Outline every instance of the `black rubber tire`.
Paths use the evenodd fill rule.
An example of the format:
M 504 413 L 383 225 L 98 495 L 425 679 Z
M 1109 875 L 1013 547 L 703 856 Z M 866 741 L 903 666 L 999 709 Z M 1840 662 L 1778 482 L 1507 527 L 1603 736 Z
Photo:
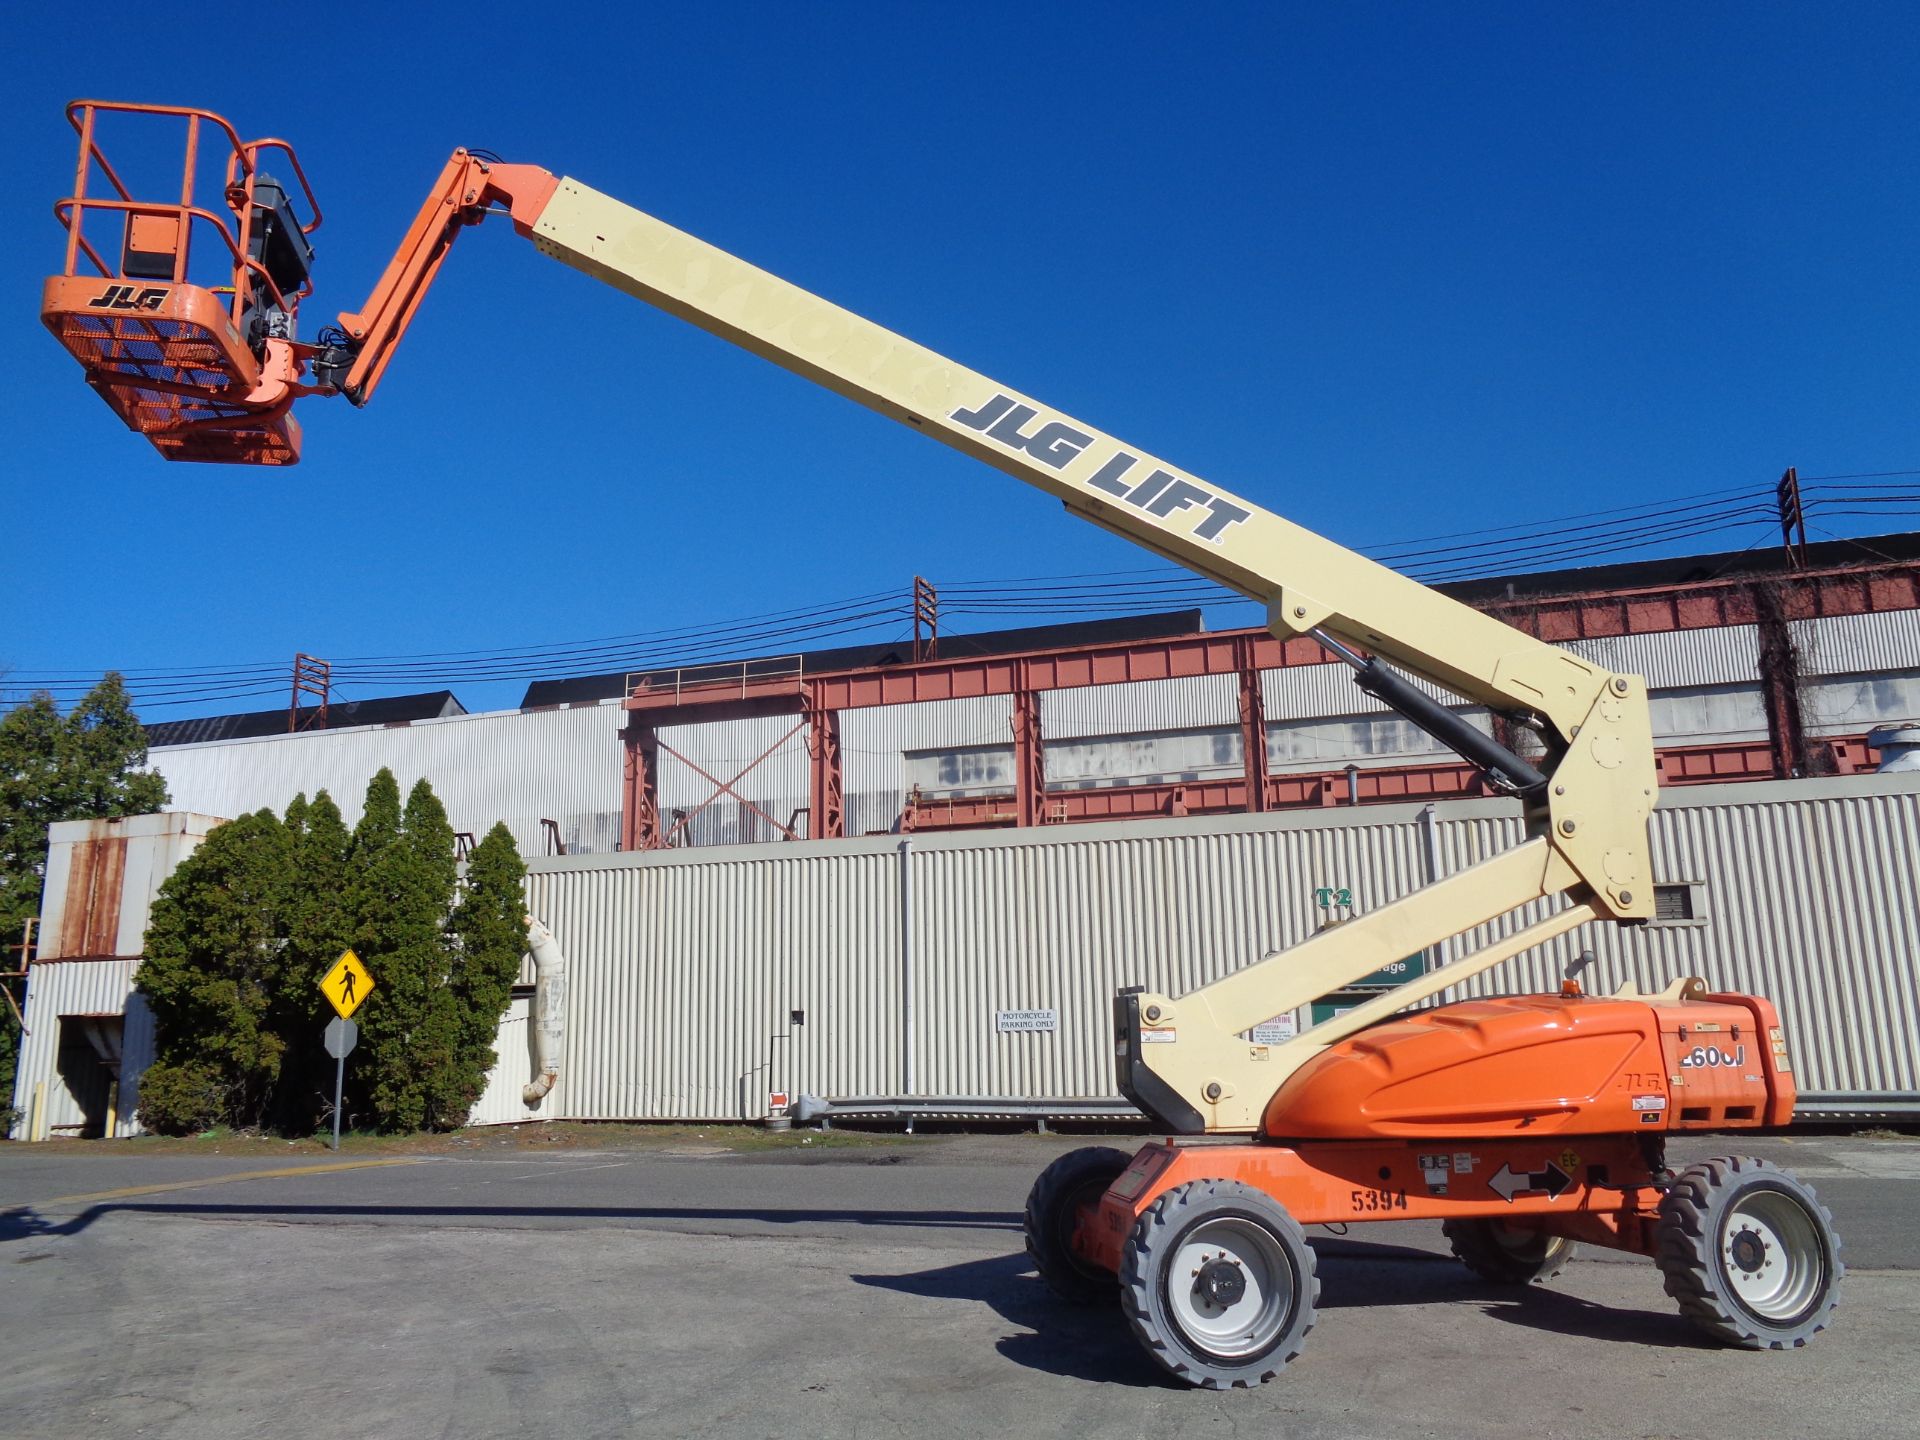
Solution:
M 1517 1286 L 1548 1281 L 1559 1275 L 1577 1252 L 1577 1243 L 1570 1238 L 1541 1231 L 1509 1227 L 1499 1220 L 1451 1219 L 1443 1222 L 1442 1230 L 1456 1258 L 1482 1280 L 1495 1285 Z
M 1026 1248 L 1041 1278 L 1057 1296 L 1077 1305 L 1110 1302 L 1117 1294 L 1118 1278 L 1110 1272 L 1090 1266 L 1072 1251 L 1070 1243 L 1079 1206 L 1103 1193 L 1128 1167 L 1133 1156 L 1114 1147 L 1085 1147 L 1058 1158 L 1043 1171 L 1030 1190 L 1025 1211 Z
M 1798 1349 L 1830 1322 L 1845 1269 L 1831 1215 L 1806 1183 L 1767 1161 L 1745 1156 L 1707 1160 L 1681 1171 L 1662 1200 L 1656 1232 L 1656 1258 L 1667 1292 L 1691 1321 L 1722 1342 L 1748 1349 Z M 1763 1274 L 1776 1262 L 1807 1267 L 1794 1284 L 1806 1297 L 1772 1302 L 1773 1314 L 1759 1308 L 1740 1292 L 1747 1275 Z M 1741 1265 L 1741 1249 L 1758 1264 Z M 1783 1226 L 1801 1231 L 1798 1237 L 1781 1233 Z M 1776 1218 L 1770 1229 L 1764 1219 L 1769 1210 Z
M 1124 1248 L 1120 1277 L 1122 1308 L 1137 1338 L 1158 1363 L 1185 1383 L 1211 1389 L 1246 1388 L 1272 1379 L 1301 1349 L 1316 1320 L 1319 1285 L 1315 1257 L 1299 1224 L 1275 1199 L 1252 1187 L 1230 1180 L 1199 1180 L 1169 1189 L 1140 1217 Z M 1289 1289 L 1270 1325 L 1256 1319 L 1257 1335 L 1246 1352 L 1225 1353 L 1211 1348 L 1181 1320 L 1180 1307 L 1194 1310 L 1200 1283 L 1178 1272 L 1183 1246 L 1204 1227 L 1218 1235 L 1222 1222 L 1241 1227 L 1243 1249 L 1261 1248 Z

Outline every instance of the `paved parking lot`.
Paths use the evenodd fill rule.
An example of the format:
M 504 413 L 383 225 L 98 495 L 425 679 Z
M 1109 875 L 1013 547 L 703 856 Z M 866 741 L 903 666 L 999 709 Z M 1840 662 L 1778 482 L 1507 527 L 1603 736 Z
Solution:
M 1005 1136 L 918 1139 L 859 1149 L 727 1155 L 698 1146 L 527 1155 L 523 1152 L 263 1165 L 259 1157 L 130 1153 L 124 1146 L 0 1146 L 0 1426 L 9 1436 L 813 1436 L 1258 1434 L 1276 1436 L 1847 1436 L 1908 1433 L 1920 1390 L 1911 1362 L 1920 1322 L 1920 1142 L 1840 1139 L 1752 1142 L 1740 1148 L 1786 1163 L 1814 1182 L 1837 1216 L 1852 1270 L 1835 1327 L 1802 1353 L 1751 1354 L 1712 1347 L 1674 1313 L 1649 1262 L 1590 1251 L 1551 1287 L 1514 1295 L 1486 1290 L 1443 1255 L 1437 1226 L 1398 1222 L 1315 1236 L 1324 1284 L 1320 1322 L 1299 1362 L 1260 1391 L 1215 1394 L 1174 1387 L 1139 1350 L 1118 1313 L 1073 1311 L 1051 1300 L 1024 1262 L 1018 1212 L 1032 1175 L 1071 1141 Z M 1687 1158 L 1730 1149 L 1723 1140 L 1675 1146 Z

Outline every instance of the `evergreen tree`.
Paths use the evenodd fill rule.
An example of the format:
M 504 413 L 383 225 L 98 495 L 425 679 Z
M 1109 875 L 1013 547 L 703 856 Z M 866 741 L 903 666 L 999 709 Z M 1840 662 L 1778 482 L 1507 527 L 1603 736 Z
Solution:
M 453 1064 L 459 1025 L 448 983 L 450 961 L 447 931 L 456 877 L 452 830 L 441 804 L 424 779 L 415 785 L 395 824 L 398 790 L 392 774 L 384 769 L 369 786 L 367 813 L 356 832 L 352 858 L 355 947 L 375 978 L 376 988 L 363 1010 L 362 1035 L 368 1058 L 361 1068 L 372 1118 L 383 1131 L 410 1131 L 444 1123 L 434 1078 Z
M 317 982 L 350 943 L 374 975 L 375 987 L 356 1014 L 363 1038 L 349 1069 L 348 1111 L 392 1132 L 462 1124 L 494 1062 L 493 1045 L 525 945 L 521 865 L 510 832 L 497 824 L 476 851 L 457 904 L 453 834 L 443 807 L 423 779 L 402 804 L 394 775 L 384 769 L 369 783 L 362 820 L 350 835 L 329 795 L 295 798 L 282 822 L 267 811 L 223 825 L 168 879 L 155 906 L 138 983 L 156 1014 L 158 1059 L 142 1081 L 141 1117 L 153 1129 L 181 1134 L 220 1121 L 250 1127 L 271 1120 L 289 1133 L 308 1133 L 328 1100 L 333 1068 L 320 1039 L 331 1013 Z
M 120 675 L 111 672 L 64 718 L 49 695 L 40 692 L 0 718 L 0 969 L 19 969 L 17 949 L 26 920 L 39 913 L 49 825 L 56 821 L 153 813 L 169 803 L 163 777 L 144 771 L 147 738 L 133 711 Z M 0 1000 L 0 1112 L 7 1108 L 12 1090 L 18 1036 L 11 1009 Z M 6 981 L 15 1000 L 22 999 L 18 981 Z
M 458 1022 L 455 1059 L 438 1088 L 438 1107 L 443 1120 L 460 1124 L 479 1097 L 497 1058 L 495 1047 L 500 1019 L 505 1015 L 527 945 L 524 884 L 525 868 L 509 829 L 497 822 L 469 858 L 462 894 L 450 925 L 455 944 L 450 986 Z
M 154 904 L 136 984 L 156 1016 L 156 1060 L 141 1081 L 140 1112 L 143 1124 L 162 1133 L 187 1133 L 221 1121 L 239 1126 L 259 1125 L 273 1099 L 287 1043 L 272 1019 L 277 993 L 286 983 L 284 913 L 291 886 L 292 840 L 287 827 L 267 809 L 217 827 L 163 884 Z
M 285 820 L 290 842 L 289 888 L 282 907 L 285 945 L 273 1000 L 271 1024 L 287 1045 L 273 1119 L 286 1133 L 304 1133 L 320 1120 L 322 1108 L 331 1102 L 334 1063 L 324 1050 L 323 1031 L 334 1013 L 317 984 L 354 938 L 346 884 L 351 837 L 338 808 L 324 789 L 309 803 L 302 794 L 289 806 Z

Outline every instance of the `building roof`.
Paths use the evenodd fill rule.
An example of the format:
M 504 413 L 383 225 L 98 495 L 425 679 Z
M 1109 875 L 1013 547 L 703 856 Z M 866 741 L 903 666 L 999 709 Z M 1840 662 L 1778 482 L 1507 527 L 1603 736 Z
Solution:
M 326 729 L 334 730 L 351 727 L 403 725 L 414 721 L 466 714 L 465 708 L 450 690 L 444 689 L 423 694 L 334 701 L 329 705 Z M 272 710 L 148 723 L 145 727 L 149 749 L 221 740 L 262 737 L 288 733 L 289 711 L 284 707 Z
M 1193 609 L 965 634 L 941 634 L 937 653 L 943 659 L 996 655 L 1197 633 L 1204 629 L 1203 611 Z M 612 673 L 532 682 L 523 697 L 522 709 L 622 698 L 643 675 L 666 679 L 676 672 L 671 670 Z M 910 640 L 808 651 L 798 657 L 805 673 L 888 667 L 909 663 L 913 657 Z M 702 672 L 754 673 L 755 664 L 764 664 L 769 672 L 792 673 L 795 656 L 702 663 L 695 668 Z
M 1680 585 L 1733 576 L 1787 573 L 1792 568 L 1785 550 L 1777 541 L 1746 550 L 1507 575 L 1438 584 L 1434 588 L 1463 601 L 1568 595 Z M 1806 546 L 1804 569 L 1824 569 L 1920 559 L 1920 531 L 1816 542 Z

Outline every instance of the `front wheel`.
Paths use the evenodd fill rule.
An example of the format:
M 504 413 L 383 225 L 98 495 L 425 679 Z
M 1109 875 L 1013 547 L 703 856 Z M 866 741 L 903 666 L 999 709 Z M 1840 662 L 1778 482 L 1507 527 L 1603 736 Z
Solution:
M 1298 1223 L 1275 1199 L 1252 1187 L 1229 1180 L 1199 1180 L 1169 1189 L 1139 1218 L 1124 1249 L 1120 1276 L 1122 1307 L 1138 1339 L 1159 1364 L 1187 1383 L 1213 1389 L 1250 1386 L 1270 1379 L 1299 1352 L 1315 1322 L 1319 1288 L 1314 1256 Z
M 1799 1348 L 1826 1326 L 1837 1303 L 1839 1282 L 1844 1272 L 1831 1216 L 1809 1185 L 1764 1160 L 1740 1157 L 1708 1160 L 1682 1171 L 1661 1202 L 1655 1255 L 1668 1293 L 1695 1324 L 1724 1342 L 1751 1349 Z

